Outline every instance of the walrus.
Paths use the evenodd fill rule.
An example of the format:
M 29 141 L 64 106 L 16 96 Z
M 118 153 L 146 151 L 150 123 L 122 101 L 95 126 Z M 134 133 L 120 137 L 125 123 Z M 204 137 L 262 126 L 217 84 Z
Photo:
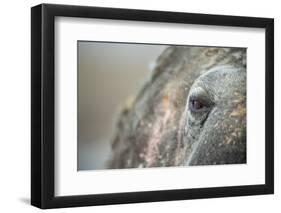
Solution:
M 107 164 L 108 169 L 184 166 L 230 164 L 241 164 L 246 163 L 246 48 L 170 46 L 157 58 L 156 65 L 147 81 L 136 96 L 125 104 L 118 117 L 112 141 L 110 158 Z

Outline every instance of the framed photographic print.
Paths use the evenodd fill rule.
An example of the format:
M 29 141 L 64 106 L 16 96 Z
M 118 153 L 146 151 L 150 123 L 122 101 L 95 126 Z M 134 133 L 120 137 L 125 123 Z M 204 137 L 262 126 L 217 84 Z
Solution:
M 31 168 L 31 204 L 40 208 L 52 208 L 190 199 L 267 194 L 273 194 L 274 187 L 274 20 L 269 18 L 244 17 L 110 8 L 43 4 L 31 8 L 31 84 L 32 107 Z

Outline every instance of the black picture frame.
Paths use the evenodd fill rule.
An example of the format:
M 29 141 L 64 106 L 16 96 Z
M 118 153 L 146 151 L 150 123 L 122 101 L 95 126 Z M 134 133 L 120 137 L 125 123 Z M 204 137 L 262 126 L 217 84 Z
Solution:
M 220 197 L 270 194 L 274 193 L 274 20 L 270 18 L 264 18 L 233 16 L 215 15 L 157 11 L 122 9 L 95 7 L 42 4 L 31 8 L 31 204 L 42 209 L 50 208 L 71 207 L 97 205 L 129 203 L 161 201 L 204 198 L 215 198 Z M 185 189 L 154 191 L 103 194 L 63 196 L 56 197 L 54 194 L 55 184 L 54 180 L 55 176 L 54 163 L 55 117 L 54 52 L 55 48 L 54 39 L 54 18 L 59 16 L 68 17 L 95 18 L 152 22 L 175 23 L 226 26 L 248 27 L 253 28 L 264 28 L 266 33 L 265 62 L 266 107 L 265 150 L 265 184 L 257 185 L 235 186 L 216 187 L 212 188 Z

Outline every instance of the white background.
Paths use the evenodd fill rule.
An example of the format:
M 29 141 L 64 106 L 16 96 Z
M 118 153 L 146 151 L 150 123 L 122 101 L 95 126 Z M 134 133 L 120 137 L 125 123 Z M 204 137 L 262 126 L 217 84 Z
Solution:
M 1 5 L 1 77 L 0 88 L 2 101 L 0 113 L 1 135 L 1 172 L 0 187 L 1 191 L 0 198 L 1 201 L 0 212 L 40 212 L 36 208 L 29 206 L 30 186 L 30 7 L 37 4 L 41 3 L 41 1 L 29 0 L 31 1 L 3 1 Z M 275 67 L 275 92 L 275 132 L 275 173 L 275 195 L 271 195 L 229 198 L 209 199 L 186 201 L 160 202 L 154 203 L 105 206 L 50 210 L 52 212 L 130 212 L 148 212 L 152 210 L 158 212 L 170 212 L 174 211 L 181 212 L 248 212 L 277 212 L 280 207 L 281 196 L 280 143 L 281 132 L 277 130 L 281 127 L 280 112 L 281 104 L 280 93 L 281 87 L 276 84 L 281 81 L 280 69 L 281 67 L 280 61 L 276 60 Z M 138 1 L 117 1 L 111 0 L 103 1 L 83 0 L 77 1 L 71 0 L 49 1 L 45 3 L 79 4 L 84 5 L 164 10 L 234 15 L 254 16 L 275 17 L 275 51 L 276 59 L 280 58 L 281 50 L 280 42 L 281 30 L 280 19 L 281 21 L 280 7 L 277 1 L 270 0 L 257 2 L 241 0 L 229 1 L 221 1 L 217 0 L 207 1 L 179 1 L 175 0 L 171 1 L 146 1 L 142 0 Z
M 55 195 L 59 196 L 70 195 L 108 193 L 171 189 L 190 188 L 260 184 L 264 184 L 264 148 L 265 128 L 264 124 L 265 110 L 265 74 L 264 70 L 265 64 L 265 29 L 257 29 L 230 27 L 204 27 L 196 25 L 168 24 L 121 21 L 112 21 L 62 17 L 56 19 L 55 32 L 56 32 L 55 41 L 56 105 L 55 109 L 56 113 L 55 160 L 56 171 L 55 176 Z M 138 169 L 77 172 L 77 84 L 77 40 L 111 41 L 126 42 L 182 44 L 194 45 L 247 47 L 247 165 L 226 165 L 202 167 Z

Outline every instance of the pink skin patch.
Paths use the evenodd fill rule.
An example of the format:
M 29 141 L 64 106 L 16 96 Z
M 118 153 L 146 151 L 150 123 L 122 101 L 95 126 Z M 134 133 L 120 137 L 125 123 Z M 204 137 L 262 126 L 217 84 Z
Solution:
M 147 150 L 145 155 L 145 159 L 147 163 L 147 166 L 152 166 L 156 161 L 159 154 L 159 148 L 158 148 L 161 143 L 161 139 L 163 136 L 163 132 L 165 128 L 166 125 L 167 127 L 167 122 L 168 122 L 170 117 L 173 116 L 172 110 L 167 107 L 165 107 L 166 109 L 163 116 L 155 122 L 155 123 L 152 128 L 152 136 L 150 140 L 149 138 Z

